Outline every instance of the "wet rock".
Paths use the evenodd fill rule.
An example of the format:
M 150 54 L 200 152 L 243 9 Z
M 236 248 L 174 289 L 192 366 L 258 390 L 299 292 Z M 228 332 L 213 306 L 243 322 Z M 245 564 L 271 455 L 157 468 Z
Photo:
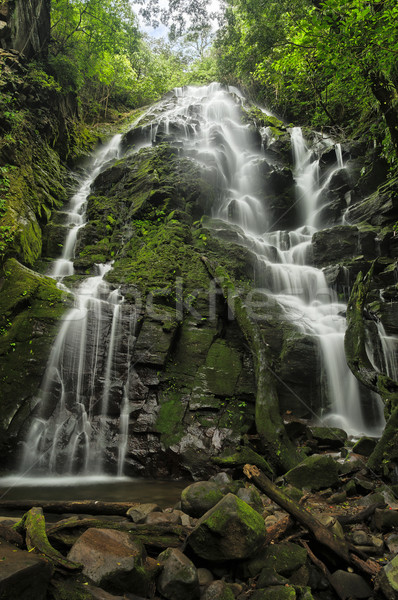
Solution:
M 53 568 L 50 562 L 43 558 L 35 554 L 17 549 L 3 540 L 0 544 L 0 597 L 6 600 L 45 600 L 47 597 L 47 590 L 49 582 L 53 572 Z
M 204 593 L 201 597 L 201 600 L 234 600 L 235 596 L 229 585 L 222 580 L 218 580 L 211 583 L 206 589 Z
M 285 585 L 283 586 L 277 585 L 268 589 L 264 589 L 256 590 L 250 598 L 253 600 L 294 600 L 296 597 L 296 593 L 294 587 Z
M 377 439 L 364 436 L 359 439 L 356 443 L 353 448 L 353 452 L 360 455 L 366 456 L 370 456 L 374 449 L 377 443 Z
M 83 564 L 83 573 L 99 586 L 112 593 L 123 593 L 130 590 L 145 594 L 148 586 L 148 577 L 142 566 L 146 556 L 144 547 L 141 542 L 135 541 L 129 533 L 108 529 L 88 529 L 73 546 L 68 554 L 70 560 Z
M 188 539 L 188 543 L 197 555 L 208 560 L 221 561 L 227 560 L 244 559 L 254 554 L 265 541 L 265 526 L 262 517 L 252 508 L 233 494 L 229 493 L 200 519 Z
M 312 239 L 313 255 L 314 265 L 317 267 L 322 267 L 350 260 L 354 257 L 362 255 L 367 259 L 372 259 L 377 257 L 377 247 L 375 242 L 376 232 L 372 231 L 360 232 L 356 226 L 341 225 L 319 231 L 315 233 Z
M 312 490 L 318 490 L 336 485 L 339 481 L 337 464 L 332 457 L 325 455 L 312 455 L 306 459 L 301 463 L 286 473 L 284 477 L 288 483 L 300 488 L 304 488 Z
M 159 577 L 157 586 L 161 594 L 168 600 L 187 600 L 187 598 L 194 600 L 200 597 L 200 590 L 197 570 L 191 561 L 178 549 L 168 549 L 160 554 L 158 558 L 159 562 L 163 563 L 163 569 Z
M 23 538 L 18 532 L 11 528 L 13 524 L 7 525 L 0 522 L 0 540 L 3 540 L 13 544 L 19 547 L 23 546 L 24 542 Z
M 309 429 L 311 437 L 317 441 L 319 446 L 330 448 L 338 448 L 343 447 L 347 439 L 347 433 L 343 430 L 339 428 L 329 427 L 310 427 Z
M 367 583 L 364 578 L 357 574 L 347 572 L 339 569 L 332 574 L 331 579 L 335 588 L 339 590 L 339 595 L 342 600 L 350 598 L 355 599 L 370 598 L 374 593 Z
M 200 481 L 192 484 L 183 490 L 181 496 L 181 507 L 184 512 L 193 517 L 197 518 L 202 516 L 223 498 L 224 494 L 215 482 L 207 481 Z
M 176 330 L 177 324 L 165 330 L 161 323 L 153 321 L 145 320 L 137 339 L 134 349 L 134 353 L 133 360 L 138 363 L 141 364 L 163 367 L 168 356 Z

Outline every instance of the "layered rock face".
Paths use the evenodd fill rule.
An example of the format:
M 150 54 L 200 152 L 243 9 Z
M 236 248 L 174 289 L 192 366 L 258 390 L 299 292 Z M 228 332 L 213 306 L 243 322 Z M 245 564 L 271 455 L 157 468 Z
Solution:
M 234 119 L 231 130 L 243 129 L 242 165 L 234 162 L 237 151 L 223 126 L 228 120 L 219 105 L 207 103 L 205 89 L 203 105 L 199 94 L 177 114 L 173 114 L 182 90 L 153 108 L 122 138 L 123 156 L 113 164 L 105 165 L 91 187 L 87 202 L 85 226 L 79 229 L 73 262 L 75 272 L 62 282 L 74 290 L 89 276 L 98 276 L 98 264 L 113 264 L 104 277 L 107 286 L 96 299 L 106 304 L 96 336 L 87 333 L 82 371 L 79 398 L 92 398 L 81 414 L 72 407 L 77 378 L 72 374 L 54 380 L 41 416 L 49 424 L 43 439 L 43 450 L 48 449 L 52 431 L 62 431 L 56 444 L 63 448 L 75 440 L 75 449 L 68 467 L 72 473 L 84 469 L 88 437 L 99 435 L 104 447 L 102 463 L 105 472 L 137 475 L 201 477 L 215 469 L 210 460 L 224 453 L 231 454 L 244 437 L 259 433 L 264 449 L 268 427 L 286 445 L 281 417 L 274 412 L 274 397 L 279 399 L 279 411 L 295 416 L 310 417 L 333 411 L 333 391 L 327 383 L 332 360 L 319 348 L 319 330 L 306 326 L 307 314 L 303 308 L 294 313 L 289 297 L 300 293 L 310 308 L 334 305 L 333 319 L 343 324 L 344 301 L 359 270 L 366 270 L 375 258 L 379 257 L 371 308 L 376 316 L 369 323 L 369 345 L 380 368 L 385 368 L 383 347 L 376 323 L 379 316 L 388 335 L 396 332 L 396 322 L 389 307 L 397 302 L 395 238 L 391 229 L 395 218 L 393 185 L 377 190 L 378 180 L 371 176 L 371 157 L 359 160 L 356 146 L 343 147 L 340 168 L 330 141 L 315 135 L 312 154 L 317 159 L 317 194 L 311 195 L 311 211 L 302 199 L 302 175 L 314 160 L 298 165 L 299 158 L 307 155 L 296 150 L 302 139 L 276 119 L 246 105 L 240 95 L 230 90 Z M 43 231 L 47 255 L 55 258 L 68 230 L 63 213 L 56 214 Z M 367 413 L 361 428 L 377 418 L 373 398 L 363 389 L 359 394 Z M 67 416 L 61 429 L 57 414 L 62 390 Z M 67 461 L 61 451 L 50 468 L 64 472 Z M 28 425 L 30 418 L 12 422 L 13 431 L 21 435 Z M 110 297 L 119 298 L 118 323 Z M 250 179 L 250 194 L 233 186 L 243 186 Z M 329 304 L 321 298 L 319 290 L 333 299 Z M 80 425 L 89 414 L 90 430 Z M 364 187 L 374 195 L 364 201 Z M 369 209 L 372 202 L 377 208 L 377 216 Z M 107 413 L 101 414 L 105 396 Z
M 3 0 L 0 4 L 0 40 L 1 46 L 5 49 L 13 49 L 17 51 L 27 58 L 45 59 L 47 55 L 50 36 L 50 0 L 23 0 L 22 2 L 17 0 Z

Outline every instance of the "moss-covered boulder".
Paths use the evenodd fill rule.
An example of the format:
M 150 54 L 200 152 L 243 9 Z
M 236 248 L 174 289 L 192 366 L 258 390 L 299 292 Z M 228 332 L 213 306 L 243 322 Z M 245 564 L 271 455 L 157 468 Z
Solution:
M 233 494 L 229 493 L 200 519 L 188 539 L 189 545 L 197 555 L 208 560 L 219 561 L 242 559 L 247 558 L 255 553 L 265 541 L 265 527 L 263 518 L 252 508 Z
M 223 498 L 224 494 L 216 483 L 209 481 L 200 481 L 192 484 L 183 490 L 181 494 L 181 507 L 184 512 L 193 517 L 197 518 L 202 516 Z
M 298 488 L 305 488 L 311 490 L 317 490 L 334 486 L 339 482 L 338 469 L 338 465 L 334 459 L 328 455 L 312 455 L 295 467 L 287 472 L 284 476 L 287 482 Z
M 310 427 L 309 429 L 310 435 L 312 439 L 316 440 L 319 446 L 331 448 L 341 448 L 345 443 L 347 439 L 347 433 L 343 430 L 339 428 L 335 427 Z
M 225 581 L 218 580 L 211 583 L 205 590 L 202 596 L 201 595 L 201 600 L 235 600 L 235 595 L 232 590 Z

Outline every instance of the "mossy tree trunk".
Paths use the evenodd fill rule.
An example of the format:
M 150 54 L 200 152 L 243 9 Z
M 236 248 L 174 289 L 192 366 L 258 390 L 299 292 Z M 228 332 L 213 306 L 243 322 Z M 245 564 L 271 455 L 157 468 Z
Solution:
M 360 272 L 353 287 L 347 309 L 347 328 L 345 336 L 345 351 L 349 367 L 358 380 L 367 387 L 380 395 L 384 403 L 387 422 L 384 432 L 368 461 L 368 468 L 379 470 L 383 462 L 387 463 L 397 457 L 398 447 L 398 383 L 386 375 L 375 370 L 366 353 L 366 332 L 364 318 L 364 312 L 366 301 L 371 285 L 375 262 L 365 276 Z

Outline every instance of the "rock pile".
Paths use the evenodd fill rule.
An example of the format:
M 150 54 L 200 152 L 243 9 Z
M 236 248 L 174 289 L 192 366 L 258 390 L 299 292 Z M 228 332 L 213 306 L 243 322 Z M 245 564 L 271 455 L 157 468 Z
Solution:
M 159 600 L 289 600 L 372 598 L 392 600 L 398 597 L 398 507 L 396 486 L 387 486 L 366 470 L 366 457 L 351 452 L 344 460 L 325 454 L 314 454 L 273 483 L 256 467 L 245 466 L 244 472 L 250 480 L 234 479 L 242 468 L 219 473 L 208 481 L 198 481 L 185 488 L 177 505 L 163 510 L 156 504 L 134 504 L 126 511 L 125 505 L 117 504 L 106 506 L 108 515 L 67 514 L 54 523 L 45 524 L 41 508 L 31 508 L 21 520 L 2 517 L 0 524 L 0 598 L 61 600 L 75 598 L 87 600 L 139 600 L 152 598 Z M 310 436 L 319 451 L 324 447 L 347 443 L 343 433 L 314 427 Z M 93 511 L 95 502 L 72 505 L 81 512 Z M 370 440 L 361 440 L 354 448 L 369 448 Z M 105 503 L 98 503 L 98 511 L 104 511 Z

